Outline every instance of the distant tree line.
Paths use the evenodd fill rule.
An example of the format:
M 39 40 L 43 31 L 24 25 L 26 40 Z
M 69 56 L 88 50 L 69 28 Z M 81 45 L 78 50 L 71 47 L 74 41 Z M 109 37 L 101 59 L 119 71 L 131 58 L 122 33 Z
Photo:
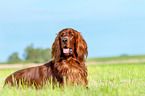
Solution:
M 51 58 L 51 49 L 49 48 L 45 49 L 39 48 L 34 48 L 33 44 L 31 45 L 26 47 L 25 51 L 24 52 L 24 59 L 22 59 L 24 60 L 20 59 L 18 52 L 15 52 L 9 56 L 7 63 L 41 63 L 48 62 Z

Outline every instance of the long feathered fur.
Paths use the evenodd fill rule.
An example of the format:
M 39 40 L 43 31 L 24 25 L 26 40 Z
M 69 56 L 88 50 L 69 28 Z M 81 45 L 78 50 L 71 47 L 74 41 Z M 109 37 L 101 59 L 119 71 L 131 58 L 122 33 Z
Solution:
M 41 87 L 43 87 L 48 81 L 49 83 L 52 78 L 53 84 L 54 84 L 58 83 L 63 86 L 65 81 L 69 86 L 69 84 L 73 84 L 77 85 L 81 84 L 85 86 L 87 86 L 88 82 L 87 77 L 87 69 L 85 63 L 85 56 L 89 55 L 88 54 L 87 48 L 87 44 L 80 33 L 73 29 L 69 28 L 65 29 L 63 29 L 63 30 L 59 32 L 52 46 L 52 56 L 53 60 L 41 66 L 34 67 L 30 68 L 23 69 L 16 72 L 12 74 L 6 78 L 5 83 L 6 84 L 10 83 L 12 86 L 21 84 L 30 85 L 34 84 L 36 88 Z M 67 57 L 64 57 L 61 46 L 62 45 L 60 35 L 63 32 L 67 32 L 65 33 L 72 32 L 75 34 L 73 43 L 70 44 L 74 44 L 74 51 L 71 57 L 65 58 Z

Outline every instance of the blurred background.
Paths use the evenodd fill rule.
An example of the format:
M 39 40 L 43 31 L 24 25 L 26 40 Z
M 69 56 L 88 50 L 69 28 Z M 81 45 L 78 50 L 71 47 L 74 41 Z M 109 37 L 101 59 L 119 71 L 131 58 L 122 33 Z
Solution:
M 88 58 L 103 57 L 125 56 L 132 55 L 144 55 L 145 53 L 145 9 L 145 0 L 75 0 L 71 1 L 67 0 L 0 0 L 0 62 L 4 62 L 16 60 L 17 64 L 20 61 L 27 60 L 28 63 L 30 59 L 31 60 L 36 63 L 45 62 L 49 60 L 50 58 L 51 47 L 58 32 L 65 28 L 72 28 L 78 31 L 82 34 L 88 45 L 88 51 L 89 53 Z M 40 55 L 33 58 L 36 52 Z M 34 61 L 32 60 L 36 58 L 40 60 Z

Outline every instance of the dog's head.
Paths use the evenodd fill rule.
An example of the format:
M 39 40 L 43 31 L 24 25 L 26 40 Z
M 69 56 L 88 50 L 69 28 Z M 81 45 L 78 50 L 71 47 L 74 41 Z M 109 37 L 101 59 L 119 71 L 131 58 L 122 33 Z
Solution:
M 86 55 L 87 57 L 88 53 L 87 48 L 87 44 L 80 33 L 81 32 L 77 32 L 76 30 L 69 28 L 65 29 L 63 29 L 63 30 L 59 32 L 53 44 L 52 49 L 52 58 L 53 56 L 54 60 L 58 60 L 62 57 L 66 58 L 71 57 L 75 58 L 82 61 L 84 60 L 84 56 Z

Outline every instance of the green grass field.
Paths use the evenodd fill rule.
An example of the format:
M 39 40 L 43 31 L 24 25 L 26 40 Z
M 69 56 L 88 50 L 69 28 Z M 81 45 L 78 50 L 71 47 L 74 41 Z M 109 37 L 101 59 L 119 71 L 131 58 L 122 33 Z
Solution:
M 11 73 L 19 69 L 0 69 L 0 96 L 145 96 L 145 63 L 139 63 L 137 64 L 126 64 L 108 65 L 91 65 L 87 67 L 88 69 L 88 77 L 89 83 L 88 85 L 89 89 L 87 90 L 84 88 L 80 86 L 78 87 L 67 87 L 63 88 L 63 89 L 58 87 L 54 89 L 52 87 L 48 87 L 46 86 L 45 88 L 37 90 L 34 88 L 20 88 L 12 87 L 12 88 L 7 86 L 4 88 L 2 88 L 4 81 L 5 78 Z
M 109 57 L 95 58 L 89 58 L 88 57 L 87 62 L 101 62 L 114 61 L 127 60 L 135 60 L 133 59 L 137 60 L 140 60 L 145 59 L 145 55 L 136 55 L 134 56 L 123 56 L 113 57 Z

